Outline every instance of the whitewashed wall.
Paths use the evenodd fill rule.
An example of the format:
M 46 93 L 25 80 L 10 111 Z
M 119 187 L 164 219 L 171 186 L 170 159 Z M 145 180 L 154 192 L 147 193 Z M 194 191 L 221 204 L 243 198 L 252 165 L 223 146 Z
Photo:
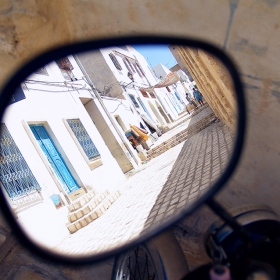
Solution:
M 31 229 L 35 233 L 40 234 L 49 245 L 52 246 L 69 233 L 65 225 L 67 222 L 67 211 L 66 206 L 57 210 L 49 197 L 54 194 L 59 194 L 67 206 L 67 201 L 57 185 L 56 175 L 48 170 L 46 166 L 48 164 L 28 125 L 31 124 L 43 124 L 51 137 L 55 145 L 73 176 L 80 187 L 84 186 L 88 190 L 94 189 L 101 192 L 107 189 L 112 191 L 120 188 L 125 179 L 122 171 L 116 161 L 112 156 L 99 133 L 80 100 L 79 95 L 88 93 L 82 90 L 78 92 L 64 87 L 43 85 L 38 83 L 33 84 L 27 82 L 24 91 L 26 98 L 9 106 L 6 111 L 3 120 L 28 165 L 39 184 L 42 189 L 41 194 L 44 200 L 38 204 L 30 204 L 30 208 L 22 209 L 17 213 L 20 223 Z M 90 168 L 66 127 L 63 119 L 76 119 L 80 119 L 87 132 L 101 155 L 102 165 L 92 170 Z M 47 67 L 48 76 L 34 74 L 30 79 L 38 81 L 59 82 L 64 80 L 57 65 L 53 63 Z M 81 76 L 76 65 L 71 61 L 75 67 L 73 71 L 79 79 Z M 73 83 L 77 87 L 85 85 L 82 81 L 77 81 Z

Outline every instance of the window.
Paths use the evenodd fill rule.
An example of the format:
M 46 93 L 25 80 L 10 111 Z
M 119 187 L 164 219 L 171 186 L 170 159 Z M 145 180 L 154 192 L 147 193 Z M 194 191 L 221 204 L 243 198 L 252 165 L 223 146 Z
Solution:
M 142 90 L 139 91 L 142 93 L 143 97 L 148 98 L 149 98 L 149 96 L 146 91 Z
M 83 125 L 79 119 L 68 119 L 67 122 L 78 141 L 84 152 L 89 160 L 96 159 L 94 158 L 100 157 L 100 155 L 92 140 L 91 139 Z
M 36 74 L 49 76 L 47 71 L 45 67 L 42 67 L 37 70 L 33 72 Z
M 74 69 L 74 68 L 71 63 L 67 57 L 63 58 L 62 58 L 56 61 L 56 62 L 58 65 L 60 69 L 69 70 L 67 71 L 72 70 Z
M 26 99 L 25 95 L 22 88 L 23 88 L 23 83 L 22 86 L 18 86 L 18 87 L 14 92 L 10 100 L 9 104 L 12 104 L 20 101 Z
M 41 190 L 41 189 L 38 183 L 26 162 L 17 146 L 7 128 L 5 124 L 1 123 L 0 146 L 1 155 L 0 168 L 0 178 L 1 184 L 5 189 L 8 195 L 12 200 L 29 194 Z
M 142 75 L 139 69 L 137 64 L 134 64 L 134 66 L 139 76 L 142 77 Z
M 60 59 L 55 61 L 60 69 L 63 76 L 66 80 L 73 81 L 77 80 L 72 72 L 72 71 L 74 68 L 71 63 L 67 57 L 63 58 Z
M 121 71 L 122 69 L 122 68 L 116 57 L 113 53 L 110 53 L 109 56 L 111 59 L 113 63 L 116 68 L 117 69 Z
M 143 109 L 146 113 L 150 119 L 150 120 L 154 120 L 153 119 L 150 114 L 143 102 L 138 96 L 137 100 L 138 98 L 138 101 L 142 107 Z
M 129 94 L 128 94 L 131 100 L 135 106 L 136 108 L 140 108 L 140 107 L 134 96 L 135 95 Z
M 132 72 L 132 71 L 129 66 L 125 58 L 123 58 L 123 61 L 127 69 L 131 74 Z
M 181 100 L 177 92 L 175 90 L 174 93 L 176 97 L 180 102 Z
M 128 58 L 125 58 L 133 72 L 136 73 L 135 68 L 134 69 L 133 65 Z
M 172 92 L 171 91 L 168 86 L 166 88 L 168 92 Z
M 136 63 L 136 65 L 140 71 L 143 77 L 144 75 L 145 77 L 145 74 L 141 66 L 139 65 L 141 64 Z
M 155 92 L 149 92 L 149 93 L 152 98 L 156 98 L 155 94 L 153 93 Z
M 65 79 L 66 80 L 70 81 L 74 81 L 77 80 L 71 70 L 60 69 L 62 74 Z

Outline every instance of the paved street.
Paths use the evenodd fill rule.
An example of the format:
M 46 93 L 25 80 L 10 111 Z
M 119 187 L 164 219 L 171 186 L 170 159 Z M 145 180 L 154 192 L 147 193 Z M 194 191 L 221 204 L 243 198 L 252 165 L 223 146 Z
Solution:
M 142 167 L 142 169 L 129 177 L 125 183 L 120 189 L 122 194 L 116 202 L 99 218 L 87 226 L 81 229 L 68 237 L 55 248 L 59 251 L 74 254 L 97 252 L 102 250 L 111 248 L 137 236 L 151 226 L 155 226 L 190 203 L 208 189 L 212 182 L 214 182 L 221 172 L 226 163 L 230 153 L 232 144 L 232 138 L 229 129 L 219 122 L 212 124 L 195 135 L 152 160 Z
M 211 108 L 206 103 L 203 107 L 199 107 L 196 112 L 193 110 L 190 115 L 186 112 L 176 121 L 172 123 L 168 124 L 168 126 L 170 130 L 165 133 L 160 137 L 158 139 L 154 144 L 153 148 L 162 144 L 162 143 L 167 141 L 174 136 L 179 134 L 191 125 L 192 125 L 202 119 L 211 114 L 212 112 Z

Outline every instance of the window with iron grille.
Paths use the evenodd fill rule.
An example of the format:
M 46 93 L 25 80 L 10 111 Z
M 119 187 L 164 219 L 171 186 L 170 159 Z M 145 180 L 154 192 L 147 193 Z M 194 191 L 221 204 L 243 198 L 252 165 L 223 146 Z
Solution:
M 128 94 L 131 100 L 135 106 L 136 108 L 140 108 L 140 107 L 134 96 L 132 94 Z
M 8 195 L 12 199 L 14 199 L 41 189 L 38 183 L 26 162 L 21 153 L 4 123 L 1 124 L 0 139 L 0 151 L 1 155 L 0 160 L 0 178 L 1 184 L 5 189 Z
M 113 53 L 110 53 L 109 56 L 111 59 L 113 63 L 116 68 L 116 69 L 121 70 L 122 70 L 122 68 L 116 57 Z
M 100 155 L 98 151 L 90 137 L 87 132 L 80 119 L 67 119 L 67 123 L 68 123 L 71 129 L 78 141 L 89 160 L 91 160 L 95 158 L 100 157 Z

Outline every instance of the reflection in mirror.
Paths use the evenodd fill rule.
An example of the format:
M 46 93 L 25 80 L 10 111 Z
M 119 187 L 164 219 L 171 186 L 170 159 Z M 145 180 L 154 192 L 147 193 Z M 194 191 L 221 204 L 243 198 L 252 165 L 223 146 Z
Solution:
M 235 137 L 237 112 L 232 80 L 225 67 L 216 57 L 202 50 L 179 46 L 148 46 L 124 46 L 107 48 L 61 58 L 39 69 L 22 82 L 14 93 L 2 119 L 1 130 L 1 184 L 7 200 L 14 211 L 18 222 L 31 237 L 58 252 L 68 254 L 94 254 L 120 246 L 164 222 L 187 207 L 212 186 L 222 173 L 230 158 Z

